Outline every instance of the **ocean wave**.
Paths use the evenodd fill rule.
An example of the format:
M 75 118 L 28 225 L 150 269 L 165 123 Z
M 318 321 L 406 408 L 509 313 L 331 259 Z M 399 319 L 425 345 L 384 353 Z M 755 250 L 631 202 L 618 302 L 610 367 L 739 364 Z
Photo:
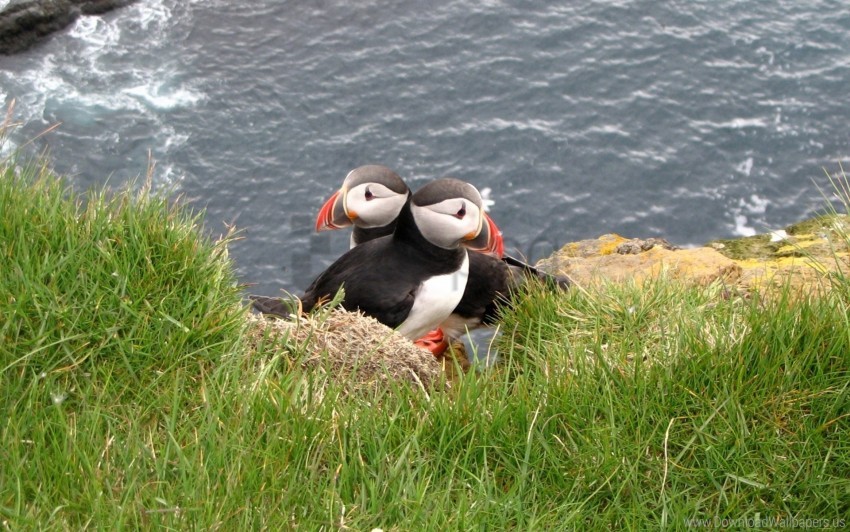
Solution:
M 442 128 L 434 128 L 428 131 L 429 137 L 440 137 L 445 135 L 458 136 L 473 132 L 486 132 L 495 133 L 513 130 L 520 131 L 535 131 L 551 137 L 561 137 L 561 127 L 563 122 L 559 120 L 528 119 L 520 120 L 510 120 L 496 117 L 496 118 L 466 121 L 458 125 Z
M 770 119 L 762 117 L 754 117 L 748 118 L 739 117 L 728 120 L 719 121 L 699 120 L 694 120 L 690 122 L 696 129 L 702 133 L 710 133 L 718 130 L 727 129 L 739 130 L 738 129 L 756 128 L 760 129 L 769 127 L 771 123 Z
M 761 197 L 756 194 L 752 194 L 748 199 L 740 198 L 736 207 L 730 209 L 734 222 L 733 234 L 742 237 L 753 236 L 764 230 L 753 227 L 751 219 L 754 215 L 763 215 L 771 204 L 770 200 Z M 757 216 L 757 220 L 761 220 L 761 217 Z M 757 225 L 764 225 L 762 222 Z
M 121 29 L 119 23 L 115 20 L 108 19 L 98 16 L 83 16 L 76 19 L 67 33 L 68 37 L 82 41 L 87 46 L 86 55 L 90 55 L 95 51 L 101 51 L 108 47 L 114 46 L 119 42 L 121 34 Z
M 151 80 L 143 84 L 123 89 L 121 92 L 132 97 L 137 100 L 142 102 L 146 105 L 158 110 L 167 110 L 182 107 L 190 107 L 195 105 L 203 99 L 204 95 L 185 87 L 179 86 L 172 88 L 167 87 L 166 83 L 160 82 L 156 80 Z
M 754 162 L 752 157 L 749 157 L 736 166 L 736 170 L 745 175 L 746 176 L 750 176 Z
M 160 29 L 167 26 L 173 15 L 172 10 L 163 0 L 152 1 L 148 0 L 134 5 L 137 10 L 138 16 L 137 20 L 140 27 L 143 31 L 149 31 L 155 28 Z

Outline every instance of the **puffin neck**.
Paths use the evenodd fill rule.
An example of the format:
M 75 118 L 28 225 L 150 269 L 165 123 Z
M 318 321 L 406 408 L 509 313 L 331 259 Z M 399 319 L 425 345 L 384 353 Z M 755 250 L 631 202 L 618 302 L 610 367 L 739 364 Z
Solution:
M 396 225 L 396 220 L 393 220 L 392 222 L 384 226 L 369 228 L 363 228 L 358 226 L 354 226 L 353 235 L 354 242 L 358 245 L 371 240 L 391 234 L 394 232 Z
M 393 238 L 396 242 L 413 247 L 422 254 L 438 262 L 443 263 L 460 262 L 466 251 L 462 246 L 452 249 L 448 249 L 437 246 L 426 239 L 422 234 L 416 224 L 411 209 L 411 201 L 408 201 L 402 209 L 397 219 L 395 231 L 393 233 Z

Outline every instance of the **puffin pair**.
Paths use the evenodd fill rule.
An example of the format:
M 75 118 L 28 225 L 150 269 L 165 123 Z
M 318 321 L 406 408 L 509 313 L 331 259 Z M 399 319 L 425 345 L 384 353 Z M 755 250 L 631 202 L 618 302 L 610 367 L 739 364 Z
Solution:
M 400 176 L 388 168 L 378 165 L 367 165 L 351 171 L 346 177 L 341 188 L 328 199 L 320 211 L 316 223 L 316 231 L 338 229 L 354 225 L 351 237 L 351 247 L 394 232 L 399 217 L 401 200 L 410 194 L 409 189 Z M 511 287 L 512 271 L 499 259 L 503 254 L 503 243 L 499 229 L 490 217 L 483 213 L 488 239 L 481 237 L 471 242 L 466 243 L 466 247 L 476 252 L 469 254 L 469 273 L 461 300 L 446 320 L 440 324 L 440 328 L 414 342 L 438 355 L 448 347 L 446 337 L 455 338 L 483 324 L 492 324 L 497 316 L 497 309 L 506 299 Z
M 500 254 L 503 245 L 498 227 L 484 214 L 481 196 L 474 186 L 454 178 L 444 178 L 433 181 L 412 194 L 397 176 L 398 181 L 381 177 L 393 173 L 382 167 L 365 167 L 349 174 L 340 192 L 327 202 L 319 219 L 329 219 L 331 228 L 354 224 L 358 234 L 353 236 L 354 242 L 361 242 L 365 231 L 366 241 L 350 249 L 314 280 L 301 299 L 303 311 L 310 312 L 320 301 L 333 297 L 340 287 L 344 288 L 343 308 L 360 311 L 397 330 L 411 340 L 416 340 L 446 321 L 460 305 L 467 288 L 471 265 L 481 253 L 468 253 L 467 248 Z M 252 296 L 255 308 L 267 314 L 288 315 L 281 299 Z M 375 237 L 379 219 L 385 218 L 394 226 L 382 231 L 392 233 Z M 359 178 L 376 170 L 374 181 Z M 493 262 L 502 264 L 500 260 L 489 257 Z
M 384 166 L 368 165 L 352 170 L 346 177 L 341 188 L 328 199 L 320 211 L 316 224 L 317 231 L 354 226 L 351 238 L 351 250 L 317 278 L 307 291 L 302 302 L 308 312 L 321 297 L 331 297 L 341 283 L 345 286 L 344 308 L 357 308 L 391 327 L 396 327 L 410 339 L 438 355 L 447 347 L 442 335 L 456 337 L 479 326 L 492 324 L 496 320 L 498 308 L 507 302 L 521 272 L 566 287 L 570 280 L 554 278 L 515 258 L 503 255 L 503 245 L 498 228 L 483 211 L 479 194 L 471 185 L 449 178 L 434 181 L 412 196 L 408 187 L 396 173 Z M 265 313 L 286 315 L 280 299 L 253 296 L 255 307 Z M 466 216 L 480 228 L 476 236 L 452 231 Z M 399 299 L 399 284 L 410 290 L 405 301 Z M 433 329 L 438 324 L 443 330 L 419 338 L 424 332 Z M 361 244 L 369 244 L 368 248 L 354 254 Z M 453 302 L 455 306 L 446 317 L 445 310 Z M 379 246 L 370 243 L 377 240 L 385 242 Z M 476 252 L 466 254 L 463 246 Z M 464 254 L 466 264 L 457 261 Z M 393 275 L 383 274 L 389 269 L 393 270 Z
M 400 176 L 387 167 L 379 165 L 366 165 L 352 170 L 346 177 L 341 188 L 337 191 L 325 202 L 318 215 L 315 228 L 317 232 L 340 229 L 353 225 L 350 243 L 350 248 L 372 239 L 391 234 L 395 228 L 396 220 L 404 200 L 410 192 L 407 186 Z M 562 289 L 567 289 L 573 283 L 569 278 L 562 276 L 554 276 L 511 256 L 504 253 L 503 242 L 500 237 L 494 249 L 477 249 L 472 246 L 467 246 L 476 251 L 481 251 L 500 259 L 511 267 L 513 275 L 520 272 L 544 282 L 556 285 Z M 501 234 L 490 217 L 485 215 L 491 234 Z

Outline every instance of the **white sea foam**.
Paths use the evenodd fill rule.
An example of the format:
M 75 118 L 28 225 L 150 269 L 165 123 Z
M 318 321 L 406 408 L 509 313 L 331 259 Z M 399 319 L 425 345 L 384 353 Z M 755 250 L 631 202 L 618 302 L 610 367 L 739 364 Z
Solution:
M 482 199 L 483 208 L 485 212 L 490 212 L 491 208 L 495 205 L 495 200 L 491 199 L 492 189 L 489 187 L 485 187 L 480 190 L 480 194 Z
M 183 180 L 185 173 L 178 171 L 173 164 L 168 164 L 161 166 L 157 166 L 155 173 L 158 177 L 156 181 L 163 184 L 167 187 L 170 187 Z
M 596 133 L 603 134 L 616 135 L 624 137 L 631 137 L 630 133 L 622 128 L 616 124 L 602 124 L 593 126 L 587 129 L 587 133 Z
M 167 110 L 182 107 L 188 107 L 197 103 L 203 98 L 203 94 L 196 92 L 184 87 L 178 87 L 171 89 L 166 87 L 164 83 L 160 83 L 152 79 L 144 84 L 122 89 L 123 93 L 136 99 L 157 110 Z
M 551 138 L 560 138 L 562 134 L 560 127 L 563 121 L 557 120 L 529 119 L 525 120 L 508 120 L 501 118 L 492 118 L 484 120 L 469 120 L 453 127 L 439 128 L 433 128 L 427 132 L 429 136 L 438 137 L 446 135 L 460 136 L 465 134 L 481 132 L 502 132 L 514 129 L 518 131 L 530 130 L 540 132 Z
M 714 121 L 696 120 L 692 122 L 701 132 L 708 133 L 720 129 L 734 129 L 757 128 L 767 128 L 770 122 L 765 118 L 757 118 L 735 118 L 725 121 Z
M 163 0 L 153 1 L 140 2 L 136 4 L 138 11 L 138 22 L 143 31 L 149 31 L 153 26 L 160 27 L 166 24 L 172 18 L 172 10 L 167 6 Z
M 16 72 L 9 82 L 11 96 L 4 95 L 6 101 L 14 97 L 18 98 L 17 118 L 28 121 L 42 117 L 48 121 L 57 120 L 81 124 L 91 123 L 117 112 L 139 113 L 147 116 L 146 121 L 160 121 L 152 112 L 196 105 L 205 95 L 184 84 L 174 81 L 180 74 L 179 61 L 146 61 L 144 57 L 157 53 L 156 39 L 152 39 L 153 49 L 139 48 L 133 32 L 160 29 L 170 23 L 171 10 L 164 0 L 148 2 L 141 2 L 117 11 L 115 17 L 80 16 L 68 31 L 57 36 L 52 43 Z M 0 71 L 0 84 L 6 86 L 4 73 Z M 62 40 L 71 40 L 74 44 L 58 46 Z M 124 62 L 125 57 L 137 59 Z
M 648 149 L 646 150 L 628 150 L 628 156 L 630 160 L 643 161 L 650 161 L 654 163 L 664 163 L 668 161 L 669 157 L 652 149 Z M 667 148 L 665 151 L 669 152 L 671 157 L 675 155 L 675 149 Z
M 764 118 L 736 118 L 728 122 L 720 123 L 720 127 L 726 127 L 735 129 L 748 128 L 762 128 L 767 127 L 768 123 Z
M 183 180 L 187 172 L 170 161 L 171 154 L 189 140 L 188 132 L 174 128 L 161 113 L 177 108 L 194 106 L 206 96 L 182 80 L 182 63 L 164 46 L 169 46 L 163 36 L 175 24 L 165 0 L 137 3 L 106 17 L 81 15 L 66 32 L 60 32 L 36 53 L 16 57 L 17 67 L 13 73 L 0 70 L 0 85 L 4 101 L 16 98 L 15 119 L 25 123 L 62 122 L 59 132 L 67 131 L 74 135 L 77 150 L 122 153 L 143 165 L 148 151 L 157 163 L 153 178 L 156 184 L 172 185 Z M 90 170 L 72 156 L 63 171 L 72 174 L 85 174 Z M 0 149 L 7 152 L 15 147 L 11 138 Z M 139 47 L 140 38 L 149 44 Z
M 114 20 L 110 20 L 97 16 L 80 16 L 74 23 L 67 33 L 69 37 L 83 41 L 88 45 L 87 56 L 94 50 L 101 50 L 107 47 L 116 45 L 120 38 L 121 31 L 118 23 Z
M 750 200 L 748 203 L 741 199 L 741 205 L 746 208 L 747 208 L 750 213 L 757 214 L 764 214 L 771 202 L 767 199 L 761 197 L 755 194 L 750 195 Z
M 511 128 L 515 128 L 521 131 L 526 130 L 533 130 L 545 133 L 555 133 L 562 122 L 558 120 L 531 119 L 521 120 L 507 120 L 499 118 L 495 118 L 484 122 L 484 129 L 490 131 L 499 131 Z
M 5 158 L 10 157 L 14 153 L 18 146 L 13 142 L 9 139 L 7 139 L 0 144 L 0 158 Z
M 770 242 L 778 242 L 787 240 L 789 237 L 788 233 L 784 230 L 776 230 L 770 232 Z
M 735 227 L 732 233 L 737 236 L 747 237 L 748 236 L 753 236 L 757 233 L 755 229 L 747 225 L 748 219 L 746 215 L 739 213 L 734 215 Z
M 749 215 L 757 215 L 764 214 L 771 202 L 767 199 L 761 197 L 756 194 L 752 194 L 748 200 L 743 198 L 739 199 L 738 206 L 732 209 L 735 225 L 733 232 L 736 236 L 752 236 L 757 234 L 757 230 L 750 225 Z
M 753 157 L 749 157 L 736 166 L 736 170 L 742 173 L 747 176 L 750 176 L 753 165 Z

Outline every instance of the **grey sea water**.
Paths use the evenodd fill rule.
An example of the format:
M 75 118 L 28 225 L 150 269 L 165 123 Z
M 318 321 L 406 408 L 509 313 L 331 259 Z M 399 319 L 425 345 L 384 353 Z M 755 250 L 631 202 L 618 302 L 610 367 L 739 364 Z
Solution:
M 252 292 L 298 291 L 347 247 L 347 234 L 313 234 L 314 213 L 352 167 L 378 162 L 396 169 L 414 188 L 445 174 L 468 180 L 489 194 L 492 215 L 504 231 L 510 251 L 537 259 L 564 243 L 610 232 L 631 236 L 661 236 L 682 246 L 773 229 L 815 214 L 824 202 L 813 181 L 825 186 L 824 167 L 832 171 L 850 152 L 848 89 L 850 85 L 850 9 L 841 1 L 620 1 L 541 3 L 510 1 L 403 2 L 146 0 L 103 16 L 79 18 L 75 25 L 25 53 L 0 59 L 0 101 L 16 101 L 15 116 L 25 124 L 12 139 L 20 144 L 56 122 L 60 128 L 32 143 L 34 149 L 48 148 L 57 170 L 70 176 L 77 188 L 122 183 L 146 172 L 149 153 L 156 161 L 155 184 L 183 195 L 193 206 L 207 209 L 206 226 L 215 235 L 234 223 L 244 237 L 230 248 L 244 283 L 256 283 Z

